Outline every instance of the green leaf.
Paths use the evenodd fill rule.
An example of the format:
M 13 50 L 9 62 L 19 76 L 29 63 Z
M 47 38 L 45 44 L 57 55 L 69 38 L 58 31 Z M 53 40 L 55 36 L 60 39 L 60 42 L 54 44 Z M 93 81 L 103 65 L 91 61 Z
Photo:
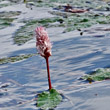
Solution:
M 62 100 L 62 96 L 54 89 L 52 89 L 48 92 L 42 92 L 42 93 L 38 95 L 37 102 L 37 107 L 38 107 L 45 110 L 46 109 L 52 109 L 56 107 Z
M 93 72 L 88 75 L 86 75 L 82 77 L 81 78 L 81 79 L 86 80 L 90 82 L 95 81 L 100 81 L 108 79 L 110 79 L 110 68 L 100 68 L 102 69 L 97 69 L 97 70 Z

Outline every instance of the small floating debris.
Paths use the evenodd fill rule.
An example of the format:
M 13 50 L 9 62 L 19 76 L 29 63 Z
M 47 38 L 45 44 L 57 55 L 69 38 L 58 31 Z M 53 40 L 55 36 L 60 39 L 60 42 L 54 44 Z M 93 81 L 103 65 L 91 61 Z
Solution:
M 79 9 L 72 9 L 68 10 L 68 12 L 75 13 L 83 13 L 88 11 L 89 10 Z
M 88 11 L 89 10 L 82 9 L 74 8 L 68 4 L 65 6 L 63 7 L 65 7 L 64 10 L 64 11 L 74 13 L 83 13 Z
M 3 83 L 5 84 L 1 84 L 0 87 L 1 88 L 6 88 L 11 84 L 9 83 Z
M 99 68 L 101 69 L 96 69 L 98 70 L 94 71 L 88 75 L 83 76 L 79 79 L 81 79 L 91 82 L 96 81 L 100 81 L 110 79 L 110 68 Z
M 105 35 L 95 35 L 92 37 L 99 37 L 97 38 L 104 37 L 105 37 Z
M 54 9 L 59 10 L 66 12 L 77 13 L 82 13 L 90 11 L 88 10 L 90 9 L 85 9 L 71 6 L 70 4 L 66 4 L 68 5 L 61 6 L 61 4 L 58 8 L 54 8 Z

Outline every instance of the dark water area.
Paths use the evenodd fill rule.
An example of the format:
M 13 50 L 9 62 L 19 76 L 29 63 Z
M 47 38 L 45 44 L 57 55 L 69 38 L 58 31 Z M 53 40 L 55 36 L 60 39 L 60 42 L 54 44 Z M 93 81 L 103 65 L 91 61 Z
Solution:
M 49 59 L 52 84 L 54 88 L 64 95 L 64 99 L 54 110 L 109 110 L 110 106 L 109 104 L 110 100 L 110 80 L 99 81 L 91 83 L 91 84 L 87 82 L 79 79 L 80 77 L 93 71 L 99 68 L 110 67 L 110 31 L 94 31 L 95 29 L 100 27 L 105 29 L 106 28 L 110 28 L 110 24 L 105 24 L 101 25 L 97 24 L 89 28 L 85 28 L 82 36 L 79 31 L 74 31 L 63 33 L 64 27 L 53 27 L 47 28 L 48 33 L 53 45 L 52 50 L 52 55 Z M 43 91 L 48 90 L 48 85 L 46 69 L 45 59 L 40 56 L 41 55 L 36 55 L 24 60 L 12 63 L 2 64 L 0 66 L 0 110 L 40 110 L 36 106 L 35 96 Z M 35 53 L 37 52 L 35 45 L 35 37 L 31 40 L 24 44 L 20 46 L 13 44 L 13 34 L 19 27 L 24 24 L 18 22 L 19 20 L 24 19 L 29 19 L 34 15 L 35 11 L 38 15 L 34 16 L 37 20 L 39 18 L 44 14 L 42 17 L 50 17 L 54 16 L 47 12 L 53 9 L 49 8 L 41 7 L 34 7 L 31 14 L 29 14 L 30 9 L 26 8 L 24 4 L 20 6 L 18 3 L 18 12 L 22 6 L 25 12 L 25 13 L 21 14 L 13 23 L 14 25 L 0 30 L 0 38 L 1 52 L 0 57 L 8 57 L 22 54 Z M 9 9 L 11 10 L 15 10 L 16 5 L 13 5 L 6 8 L 1 8 L 0 11 Z M 41 10 L 41 13 L 38 13 L 38 10 Z

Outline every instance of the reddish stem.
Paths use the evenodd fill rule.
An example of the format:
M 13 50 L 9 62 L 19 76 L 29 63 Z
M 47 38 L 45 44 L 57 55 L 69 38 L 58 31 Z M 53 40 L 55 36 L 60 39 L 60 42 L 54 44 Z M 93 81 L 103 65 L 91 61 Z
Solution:
M 48 62 L 49 57 L 45 57 L 46 61 L 47 68 L 48 78 L 49 90 L 51 90 L 52 89 L 50 76 L 49 65 L 49 60 Z

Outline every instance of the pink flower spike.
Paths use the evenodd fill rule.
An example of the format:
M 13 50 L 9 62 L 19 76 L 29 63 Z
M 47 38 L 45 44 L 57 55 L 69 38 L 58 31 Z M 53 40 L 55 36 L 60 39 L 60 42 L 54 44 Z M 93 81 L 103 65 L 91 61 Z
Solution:
M 50 55 L 51 57 L 51 50 L 52 46 L 50 40 L 46 31 L 44 28 L 45 27 L 40 27 L 36 28 L 35 32 L 36 30 L 36 46 L 38 51 L 41 56 L 45 58 L 47 67 L 47 72 L 48 80 L 49 90 L 53 89 L 52 88 L 50 76 L 49 65 L 49 59 L 48 61 L 49 57 Z
M 52 54 L 51 55 L 51 50 L 52 46 L 50 40 L 46 31 L 44 27 L 37 27 L 35 31 L 36 33 L 36 46 L 38 51 L 40 55 L 46 58 L 47 57 L 51 56 Z

